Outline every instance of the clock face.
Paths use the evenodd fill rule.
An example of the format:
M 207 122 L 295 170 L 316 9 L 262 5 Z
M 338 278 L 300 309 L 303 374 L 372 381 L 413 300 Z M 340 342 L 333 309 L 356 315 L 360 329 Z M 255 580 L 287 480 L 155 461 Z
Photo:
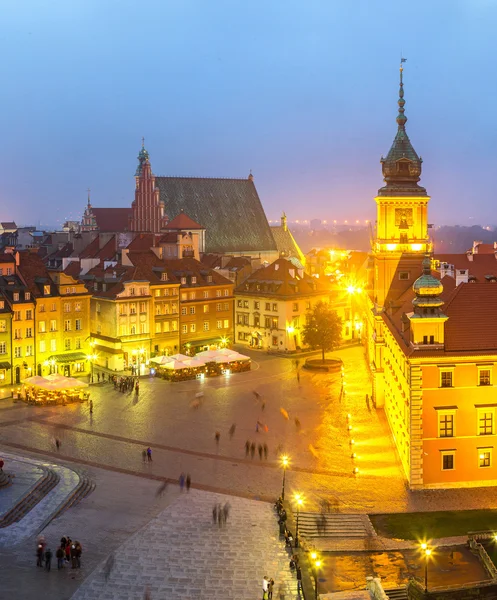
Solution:
M 406 224 L 409 226 L 413 226 L 413 210 L 410 208 L 395 208 L 395 226 L 399 226 L 402 224 Z

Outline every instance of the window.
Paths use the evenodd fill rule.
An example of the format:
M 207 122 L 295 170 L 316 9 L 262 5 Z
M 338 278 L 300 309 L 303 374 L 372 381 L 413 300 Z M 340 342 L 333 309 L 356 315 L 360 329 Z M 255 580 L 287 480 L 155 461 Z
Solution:
M 205 305 L 203 305 L 203 311 L 204 313 L 208 313 L 209 311 L 209 305 L 207 304 Z
M 168 281 L 168 276 L 166 272 L 162 272 L 161 275 L 161 281 Z M 158 289 L 157 291 L 159 291 Z
M 131 315 L 135 315 L 136 313 L 136 302 L 135 304 L 134 302 L 130 304 L 130 309 L 129 314 Z
M 131 325 L 130 330 L 130 335 L 136 335 L 136 325 L 132 324 L 134 325 Z
M 81 338 L 76 338 L 75 341 L 75 349 L 79 350 L 80 348 L 81 350 Z
M 492 449 L 488 448 L 484 448 L 486 449 L 478 449 L 478 453 L 479 467 L 482 468 L 491 467 L 491 465 Z
M 269 317 L 265 317 L 265 328 L 268 329 L 271 327 L 271 318 Z
M 57 330 L 57 321 L 55 320 L 51 320 L 50 323 L 50 331 L 53 332 Z
M 278 337 L 274 336 L 272 336 L 272 345 L 278 345 Z
M 229 289 L 224 289 L 224 296 L 229 296 Z
M 146 302 L 140 302 L 140 313 L 146 313 Z
M 228 329 L 229 327 L 229 321 L 228 319 L 224 319 L 224 329 Z
M 196 292 L 190 292 L 189 296 L 190 300 L 194 300 L 196 297 Z
M 160 297 L 161 293 L 161 290 L 160 289 L 156 289 L 154 293 L 155 298 L 156 297 Z
M 17 358 L 21 358 L 22 356 L 22 351 L 21 347 L 17 346 L 15 347 L 14 348 L 14 357 Z
M 243 303 L 242 300 L 238 299 L 240 300 L 237 300 L 237 307 L 241 308 L 243 307 Z
M 207 281 L 208 283 L 212 283 L 212 275 L 208 275 L 207 277 Z
M 216 311 L 221 311 L 222 309 L 222 304 L 220 303 L 216 303 Z M 240 300 L 238 306 L 241 307 L 241 302 Z
M 0 342 L 0 355 L 5 354 L 6 354 L 6 342 Z
M 16 291 L 13 295 L 13 299 L 15 302 L 19 301 L 19 293 L 17 292 Z
M 487 386 L 491 385 L 490 370 L 491 369 L 479 369 L 479 385 L 482 386 Z
M 33 337 L 32 330 L 32 328 L 31 327 L 27 327 L 26 330 L 26 338 L 30 338 Z
M 14 320 L 18 321 L 21 320 L 21 311 L 14 311 Z
M 209 291 L 204 291 L 203 293 L 203 297 L 205 298 L 209 298 Z
M 442 470 L 454 470 L 455 466 L 455 456 L 454 452 L 450 451 L 443 451 L 441 452 L 442 464 Z
M 21 339 L 22 335 L 21 333 L 21 329 L 15 329 L 14 332 L 14 339 Z
M 182 301 L 186 301 L 188 298 L 188 297 L 187 293 L 182 293 L 181 295 L 181 299 Z
M 159 304 L 156 304 L 155 309 L 155 314 L 158 316 L 162 314 L 161 307 L 163 305 Z
M 478 435 L 493 435 L 494 411 L 490 409 L 478 409 Z
M 12 269 L 11 267 L 7 267 L 6 270 L 6 275 L 8 276 L 12 275 Z
M 187 309 L 186 307 L 182 307 L 181 309 L 181 313 L 182 315 L 186 315 L 187 313 Z
M 196 276 L 192 276 L 191 278 L 191 282 L 192 284 L 196 284 L 197 283 L 197 279 Z
M 254 301 L 254 310 L 259 310 L 260 308 L 260 301 Z
M 299 310 L 299 306 L 298 303 L 293 303 L 293 312 L 297 312 Z
M 27 311 L 26 309 L 26 320 L 32 320 L 33 316 L 32 317 L 33 312 L 32 309 L 28 309 Z
M 155 333 L 161 333 L 161 322 L 156 322 L 155 325 Z
M 194 323 L 190 324 L 190 332 L 196 332 L 196 325 L 197 324 Z
M 75 322 L 75 330 L 77 331 L 81 331 L 82 329 L 82 320 L 80 319 L 76 319 Z
M 64 331 L 66 332 L 71 331 L 71 320 L 65 320 L 64 323 Z
M 29 345 L 27 346 L 26 347 L 26 356 L 33 356 L 33 345 Z
M 221 320 L 217 320 L 217 329 L 222 329 L 223 325 L 223 321 Z
M 450 437 L 454 437 L 454 428 L 455 412 L 442 412 L 438 411 L 438 436 L 442 438 Z
M 259 327 L 260 325 L 260 317 L 255 315 L 254 316 L 254 327 Z
M 272 305 L 272 309 L 273 311 L 277 311 L 278 309 L 278 307 L 276 303 L 273 303 Z
M 195 314 L 195 307 L 190 307 L 190 314 Z
M 453 372 L 451 371 L 441 371 L 441 387 L 445 387 L 445 388 L 454 386 L 453 385 Z
M 6 330 L 6 320 L 0 320 L 0 332 L 5 332 Z
M 31 295 L 30 292 L 25 292 L 24 296 L 25 300 L 29 300 L 31 299 Z
M 203 330 L 205 331 L 209 331 L 209 323 L 208 321 L 204 321 L 203 326 Z
M 409 272 L 402 271 L 400 272 L 399 273 L 399 280 L 403 280 L 404 281 L 409 280 Z
M 247 309 L 249 308 L 249 301 L 247 300 L 246 299 L 243 303 L 243 307 Z
M 147 295 L 147 294 L 148 291 L 146 287 L 140 287 L 140 295 L 143 296 Z
M 84 363 L 80 362 L 76 363 L 75 364 L 75 371 L 78 372 L 84 372 Z
M 77 312 L 80 312 L 81 310 L 81 302 L 75 302 L 74 306 L 74 310 Z
M 221 297 L 221 294 L 222 296 L 221 290 L 216 290 L 216 297 Z
M 178 329 L 178 324 L 176 320 L 175 320 L 171 322 L 171 331 L 177 331 Z
M 44 295 L 50 295 L 50 285 L 44 285 L 43 287 L 43 291 Z
M 50 342 L 50 351 L 52 352 L 56 352 L 57 350 L 57 343 L 56 339 L 51 339 Z
M 173 313 L 177 313 L 178 311 L 177 303 L 173 302 L 171 305 L 171 312 Z
M 271 310 L 271 306 L 270 303 L 265 303 L 265 309 L 266 311 L 270 311 Z
M 65 350 L 71 350 L 71 340 L 70 338 L 66 338 L 65 341 L 64 346 L 65 344 Z
M 41 304 L 37 307 L 39 308 L 39 312 L 43 312 L 42 313 L 46 311 L 46 308 L 44 304 Z
M 42 353 L 46 352 L 46 344 L 45 340 L 41 340 L 39 344 L 39 349 L 40 353 Z
M 143 333 L 148 333 L 148 324 L 146 323 L 140 323 L 140 333 L 145 334 Z
M 130 294 L 131 296 L 135 296 L 135 289 L 136 288 L 132 287 L 130 289 Z
M 69 303 L 64 303 L 64 312 L 66 312 L 66 313 L 71 311 L 71 304 Z
M 278 329 L 278 319 L 277 317 L 273 317 L 271 320 L 271 328 L 274 329 Z
M 224 306 L 224 310 L 229 310 L 229 303 L 227 302 L 225 302 L 223 306 Z
M 180 281 L 181 283 L 181 284 L 185 285 L 186 283 L 186 277 L 181 277 Z
M 120 304 L 119 307 L 119 315 L 122 316 L 126 316 L 127 314 L 127 306 L 124 304 Z
M 169 332 L 170 328 L 170 326 L 169 321 L 168 323 L 167 321 L 163 323 L 163 331 L 165 332 Z
M 97 301 L 96 306 L 96 313 L 99 314 L 100 314 L 101 310 L 100 302 L 99 304 Z
M 182 333 L 186 334 L 188 330 L 188 326 L 185 324 L 183 324 L 182 327 Z

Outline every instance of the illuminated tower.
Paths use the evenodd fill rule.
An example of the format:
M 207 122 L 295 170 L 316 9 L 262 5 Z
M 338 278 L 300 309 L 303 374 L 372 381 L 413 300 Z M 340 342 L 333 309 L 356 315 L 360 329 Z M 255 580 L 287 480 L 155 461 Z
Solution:
M 159 191 L 155 184 L 155 177 L 152 172 L 148 153 L 144 146 L 144 141 L 142 138 L 142 147 L 139 153 L 138 158 L 139 163 L 135 175 L 136 186 L 135 191 L 135 199 L 132 203 L 132 215 L 130 225 L 130 230 L 136 232 L 148 232 L 159 233 L 167 221 L 164 208 L 164 202 L 160 200 Z
M 403 70 L 402 61 L 400 68 L 400 83 L 397 120 L 398 128 L 392 145 L 386 157 L 381 158 L 382 169 L 385 185 L 379 190 L 376 198 L 377 210 L 376 235 L 373 241 L 374 272 L 373 293 L 372 299 L 379 311 L 386 306 L 408 288 L 419 274 L 423 254 L 431 249 L 428 235 L 427 206 L 430 199 L 425 189 L 419 185 L 422 166 L 422 159 L 418 156 L 409 139 L 405 126 L 407 119 L 404 108 Z

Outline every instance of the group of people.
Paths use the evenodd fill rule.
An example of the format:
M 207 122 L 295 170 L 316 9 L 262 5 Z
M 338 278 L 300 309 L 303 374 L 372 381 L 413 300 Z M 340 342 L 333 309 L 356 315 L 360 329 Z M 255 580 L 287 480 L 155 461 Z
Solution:
M 268 576 L 264 576 L 263 581 L 263 600 L 271 600 L 273 596 L 274 581 L 271 577 L 269 580 Z
M 219 503 L 214 505 L 212 512 L 213 524 L 216 525 L 216 524 L 220 527 L 224 526 L 227 522 L 229 517 L 231 506 L 228 501 L 223 506 Z
M 245 457 L 248 457 L 249 453 L 252 459 L 254 458 L 256 449 L 256 443 L 249 440 L 247 440 L 245 444 Z M 268 458 L 268 446 L 265 442 L 264 444 L 259 443 L 257 447 L 258 452 L 260 461 L 262 460 L 263 454 L 266 461 Z
M 114 389 L 119 389 L 119 391 L 123 393 L 127 392 L 131 392 L 134 390 L 138 395 L 139 389 L 139 378 L 136 376 L 129 376 L 117 377 L 115 374 L 112 378 L 114 386 Z
M 57 566 L 58 570 L 64 568 L 64 563 L 71 563 L 71 569 L 80 568 L 81 564 L 82 547 L 79 541 L 73 541 L 67 536 L 63 536 L 60 541 L 60 544 L 55 553 L 55 557 L 57 560 Z M 50 571 L 53 556 L 53 552 L 47 545 L 44 536 L 40 536 L 37 541 L 37 547 L 36 551 L 37 561 L 37 567 L 43 568 L 44 567 L 46 571 Z

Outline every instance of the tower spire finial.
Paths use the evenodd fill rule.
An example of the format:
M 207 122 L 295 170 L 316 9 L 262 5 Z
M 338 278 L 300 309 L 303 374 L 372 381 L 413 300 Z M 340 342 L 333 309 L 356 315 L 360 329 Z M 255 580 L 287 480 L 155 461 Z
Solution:
M 90 193 L 91 191 L 89 187 L 87 190 L 88 198 L 87 203 L 89 207 L 90 205 Z
M 142 148 L 144 148 L 144 145 L 145 139 L 142 135 Z
M 404 107 L 405 103 L 404 97 L 403 82 L 403 65 L 408 59 L 401 57 L 400 68 L 399 98 L 398 103 L 399 108 L 398 115 L 396 120 L 398 124 L 399 129 L 404 129 L 407 118 L 405 115 L 405 111 Z

